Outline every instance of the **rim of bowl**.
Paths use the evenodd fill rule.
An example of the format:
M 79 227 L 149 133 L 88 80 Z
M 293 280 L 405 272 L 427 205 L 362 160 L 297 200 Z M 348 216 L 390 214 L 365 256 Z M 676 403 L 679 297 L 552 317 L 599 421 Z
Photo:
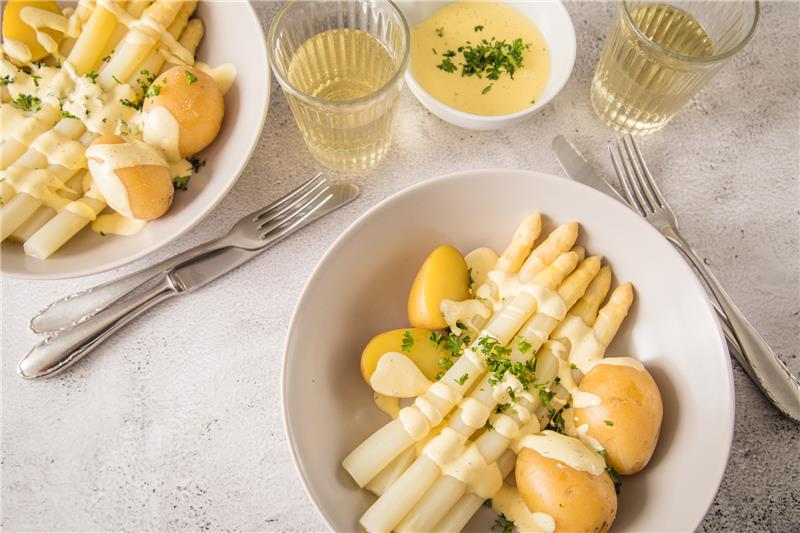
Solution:
M 729 58 L 739 52 L 752 38 L 754 34 L 760 18 L 760 0 L 752 0 L 754 12 L 752 24 L 748 32 L 738 44 L 726 52 L 717 55 L 707 56 L 690 56 L 684 55 L 664 47 L 654 41 L 649 37 L 643 33 L 639 26 L 633 19 L 629 7 L 631 0 L 622 0 L 619 7 L 624 21 L 635 34 L 640 41 L 653 48 L 659 53 L 686 63 L 704 65 L 717 63 Z M 612 24 L 616 24 L 615 20 Z
M 277 25 L 285 16 L 289 8 L 305 0 L 288 0 L 280 9 L 272 19 L 267 35 L 266 45 L 268 60 L 275 76 L 284 90 L 289 92 L 298 99 L 314 106 L 350 106 L 367 102 L 389 91 L 406 72 L 410 57 L 411 39 L 408 23 L 402 11 L 393 0 L 379 0 L 388 4 L 395 13 L 399 17 L 404 34 L 405 50 L 401 61 L 390 79 L 385 82 L 381 87 L 363 96 L 354 99 L 344 100 L 331 100 L 315 97 L 302 91 L 288 80 L 275 65 L 277 63 L 272 44 L 276 39 L 275 33 Z
M 257 146 L 264 127 L 269 107 L 271 91 L 271 80 L 267 50 L 266 37 L 258 15 L 250 2 L 243 2 L 249 11 L 250 17 L 261 37 L 261 41 L 267 63 L 265 67 L 266 73 L 264 103 L 261 116 L 258 122 L 258 133 L 253 138 L 246 154 L 232 173 L 234 176 L 217 197 L 207 208 L 188 220 L 174 235 L 163 242 L 144 247 L 135 253 L 100 266 L 94 266 L 68 273 L 30 272 L 31 271 L 11 272 L 1 269 L 3 277 L 9 277 L 15 279 L 46 280 L 69 279 L 93 275 L 107 272 L 134 262 L 175 241 L 211 213 L 226 196 L 237 182 L 252 156 Z
M 300 462 L 296 448 L 293 434 L 289 427 L 287 395 L 287 366 L 289 345 L 297 325 L 300 305 L 309 293 L 311 282 L 318 274 L 326 260 L 335 248 L 369 218 L 389 204 L 433 183 L 458 179 L 475 174 L 491 173 L 495 174 L 516 173 L 526 173 L 534 175 L 539 179 L 562 182 L 578 189 L 582 189 L 593 195 L 602 203 L 610 197 L 584 184 L 554 175 L 532 170 L 504 168 L 457 171 L 436 176 L 395 192 L 361 214 L 331 243 L 318 261 L 307 279 L 294 307 L 284 343 L 281 361 L 281 376 L 280 393 L 282 424 L 294 466 L 306 494 L 329 529 L 335 530 L 326 510 L 321 509 L 312 493 L 311 484 Z M 695 528 L 699 526 L 713 503 L 721 485 L 729 461 L 733 438 L 735 419 L 735 387 L 733 378 L 732 361 L 725 338 L 713 307 L 699 279 L 675 247 L 668 246 L 667 252 L 677 259 L 677 263 L 688 273 L 694 290 L 702 296 L 705 309 L 711 318 L 718 342 L 721 347 L 728 389 L 727 401 L 730 407 L 727 419 L 727 437 L 723 441 L 723 453 L 724 461 L 720 466 L 714 490 L 708 494 L 704 512 L 695 525 Z M 638 224 L 655 239 L 664 239 L 660 232 L 642 218 L 631 211 L 633 224 Z
M 502 122 L 524 116 L 543 107 L 553 100 L 562 90 L 571 77 L 577 54 L 577 41 L 574 26 L 571 17 L 562 0 L 556 0 L 551 3 L 558 5 L 565 16 L 568 23 L 568 29 L 571 35 L 571 40 L 573 44 L 568 73 L 549 98 L 535 101 L 536 103 L 517 112 L 500 115 L 482 115 L 465 112 L 457 109 L 442 102 L 433 96 L 418 83 L 414 77 L 411 68 L 406 71 L 406 81 L 409 85 L 413 85 L 412 92 L 420 103 L 425 107 L 430 107 L 416 94 L 416 90 L 422 93 L 443 110 L 459 118 L 489 123 Z M 513 6 L 514 2 L 506 0 L 505 2 Z

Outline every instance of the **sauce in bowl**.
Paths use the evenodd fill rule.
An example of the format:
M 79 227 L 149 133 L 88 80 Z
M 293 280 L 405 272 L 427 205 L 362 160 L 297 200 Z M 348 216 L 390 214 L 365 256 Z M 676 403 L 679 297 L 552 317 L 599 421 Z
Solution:
M 444 104 L 467 113 L 489 116 L 515 113 L 533 105 L 546 86 L 550 70 L 550 53 L 542 34 L 532 21 L 514 8 L 499 3 L 455 2 L 445 6 L 412 29 L 411 67 L 414 78 L 429 94 Z

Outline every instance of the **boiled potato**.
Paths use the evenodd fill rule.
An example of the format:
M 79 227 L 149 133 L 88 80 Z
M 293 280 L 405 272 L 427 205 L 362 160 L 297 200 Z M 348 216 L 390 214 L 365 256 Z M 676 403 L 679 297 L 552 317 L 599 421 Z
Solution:
M 488 274 L 495 266 L 499 257 L 497 253 L 492 249 L 487 247 L 483 247 L 470 251 L 464 258 L 467 264 L 472 280 L 471 291 L 484 284 Z
M 138 165 L 136 166 L 116 169 L 115 173 L 126 191 L 131 212 L 134 218 L 142 220 L 150 220 L 160 217 L 168 210 L 172 202 L 174 191 L 172 180 L 168 167 L 159 165 Z M 125 140 L 117 136 L 109 135 L 97 138 L 92 144 L 123 144 Z M 101 193 L 110 201 L 114 196 L 103 193 L 103 183 L 94 176 Z M 113 209 L 120 211 L 117 207 L 108 203 Z
M 19 41 L 27 46 L 30 51 L 32 61 L 37 61 L 49 55 L 43 46 L 39 43 L 34 29 L 22 20 L 21 15 L 22 8 L 31 7 L 61 15 L 61 10 L 55 1 L 43 0 L 8 0 L 3 11 L 3 18 L 2 31 L 4 40 L 12 39 Z M 42 32 L 48 34 L 58 43 L 63 37 L 62 33 L 48 28 L 43 28 Z
M 607 532 L 615 518 L 617 509 L 617 498 L 614 485 L 609 476 L 604 472 L 598 475 L 575 469 L 555 459 L 546 457 L 529 448 L 523 448 L 517 459 L 515 473 L 516 484 L 522 498 L 530 511 L 544 513 L 554 518 L 556 532 Z
M 179 66 L 171 68 L 155 79 L 142 108 L 145 113 L 158 106 L 164 106 L 179 124 L 179 135 L 178 150 L 181 157 L 187 157 L 200 151 L 211 143 L 219 132 L 224 114 L 224 104 L 222 92 L 212 77 L 196 68 Z M 153 87 L 159 88 L 153 91 Z
M 414 328 L 390 330 L 372 338 L 363 350 L 361 358 L 361 373 L 366 383 L 370 385 L 370 378 L 376 367 L 379 359 L 387 352 L 402 352 L 412 360 L 427 379 L 434 381 L 442 368 L 437 365 L 437 361 L 441 358 L 449 359 L 451 355 L 443 349 L 442 344 L 437 348 L 430 340 L 431 330 Z M 407 338 L 406 332 L 414 340 L 410 343 Z M 404 346 L 410 345 L 409 351 L 403 351 Z
M 607 463 L 620 474 L 633 474 L 643 469 L 649 461 L 654 451 L 660 431 L 663 413 L 662 401 L 658 387 L 650 374 L 645 369 L 639 370 L 631 366 L 600 364 L 595 366 L 584 376 L 579 385 L 579 390 L 596 395 L 602 401 L 599 405 L 574 409 L 575 425 L 578 429 L 584 424 L 588 424 L 587 434 L 598 441 L 606 450 Z
M 469 274 L 466 262 L 460 252 L 452 246 L 446 245 L 440 245 L 427 258 L 418 272 L 411 289 L 408 301 L 408 315 L 410 324 L 414 327 L 432 329 L 440 329 L 448 326 L 440 309 L 441 301 L 445 299 L 457 301 L 469 299 Z

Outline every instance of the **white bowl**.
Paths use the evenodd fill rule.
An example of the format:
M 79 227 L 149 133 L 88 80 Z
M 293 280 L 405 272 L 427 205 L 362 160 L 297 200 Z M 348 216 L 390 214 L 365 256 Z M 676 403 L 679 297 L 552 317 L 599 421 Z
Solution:
M 192 178 L 187 191 L 176 191 L 174 202 L 167 214 L 151 223 L 141 232 L 132 236 L 103 236 L 85 229 L 47 260 L 39 260 L 25 255 L 19 243 L 5 241 L 2 245 L 2 273 L 13 277 L 39 279 L 59 279 L 94 274 L 115 268 L 145 256 L 172 241 L 195 225 L 217 205 L 238 179 L 258 141 L 266 116 L 270 92 L 270 71 L 267 60 L 265 38 L 258 18 L 248 1 L 200 2 L 196 11 L 205 23 L 205 34 L 197 54 L 198 59 L 209 64 L 234 63 L 238 72 L 236 81 L 225 97 L 225 117 L 219 137 L 197 157 L 207 162 L 206 166 Z
M 285 429 L 302 482 L 329 527 L 337 531 L 358 531 L 357 520 L 375 498 L 358 487 L 339 465 L 353 448 L 388 420 L 372 403 L 372 392 L 360 376 L 359 357 L 364 344 L 377 332 L 407 326 L 406 299 L 414 274 L 428 253 L 438 244 L 451 243 L 464 252 L 484 244 L 501 250 L 522 218 L 536 210 L 546 215 L 545 231 L 567 220 L 581 221 L 581 241 L 591 253 L 603 254 L 617 279 L 634 282 L 636 301 L 607 355 L 632 355 L 643 361 L 658 383 L 664 401 L 664 419 L 659 443 L 649 467 L 639 475 L 623 478 L 615 531 L 688 531 L 696 529 L 712 502 L 724 472 L 732 439 L 734 408 L 732 374 L 728 352 L 713 311 L 697 278 L 672 246 L 649 224 L 618 202 L 583 185 L 554 176 L 518 170 L 482 170 L 453 174 L 421 183 L 387 199 L 360 217 L 331 247 L 313 273 L 299 301 L 289 329 L 284 358 L 282 390 Z M 488 531 L 493 514 L 484 508 L 469 528 Z
M 406 81 L 411 91 L 421 104 L 442 120 L 459 127 L 477 130 L 488 130 L 506 127 L 519 123 L 530 115 L 549 103 L 562 89 L 570 77 L 576 59 L 576 38 L 574 29 L 569 13 L 559 0 L 544 0 L 540 1 L 517 1 L 499 2 L 515 9 L 532 21 L 542 33 L 550 51 L 550 75 L 544 91 L 534 104 L 527 108 L 511 114 L 489 116 L 473 114 L 458 110 L 443 103 L 432 96 L 414 79 L 411 67 L 407 70 Z M 410 28 L 426 19 L 441 7 L 452 2 L 437 1 L 431 2 L 417 1 L 399 3 Z

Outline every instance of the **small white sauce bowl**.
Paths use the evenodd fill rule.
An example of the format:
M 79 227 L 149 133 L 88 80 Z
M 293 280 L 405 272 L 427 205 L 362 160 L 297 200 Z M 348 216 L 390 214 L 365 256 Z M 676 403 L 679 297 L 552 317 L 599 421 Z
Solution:
M 560 0 L 543 0 L 541 1 L 510 1 L 498 3 L 510 6 L 528 18 L 538 27 L 547 43 L 550 55 L 550 72 L 547 84 L 543 92 L 533 105 L 515 113 L 491 116 L 474 114 L 458 110 L 439 101 L 426 91 L 415 79 L 410 67 L 407 72 L 405 78 L 409 88 L 421 104 L 442 120 L 459 127 L 476 130 L 489 130 L 507 127 L 518 123 L 550 102 L 562 89 L 570 77 L 576 57 L 576 39 L 571 17 Z M 431 2 L 420 0 L 411 2 L 401 2 L 399 5 L 410 26 L 414 26 L 431 16 L 435 11 L 452 2 L 441 1 Z

